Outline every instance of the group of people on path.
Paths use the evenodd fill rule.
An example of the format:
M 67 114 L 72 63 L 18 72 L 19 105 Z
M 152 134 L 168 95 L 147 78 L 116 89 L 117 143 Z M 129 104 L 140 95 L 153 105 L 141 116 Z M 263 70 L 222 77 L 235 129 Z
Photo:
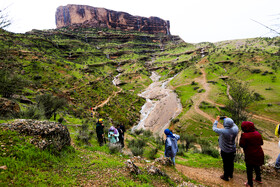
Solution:
M 261 134 L 256 130 L 253 122 L 247 121 L 243 121 L 241 125 L 241 129 L 243 132 L 241 135 L 239 142 L 240 147 L 242 147 L 245 155 L 245 159 L 247 176 L 247 182 L 245 182 L 245 186 L 253 187 L 253 181 L 262 184 L 261 171 L 260 166 L 264 165 L 264 153 L 262 148 L 263 140 Z M 217 116 L 217 117 L 213 124 L 213 131 L 220 135 L 218 140 L 221 151 L 221 155 L 223 162 L 223 166 L 224 174 L 220 176 L 221 179 L 228 182 L 230 178 L 233 178 L 234 166 L 234 160 L 236 152 L 236 145 L 235 141 L 239 131 L 238 127 L 231 118 Z M 165 129 L 164 133 L 166 136 L 164 157 L 169 157 L 175 166 L 175 157 L 178 151 L 178 146 L 177 142 L 180 138 L 180 136 L 172 133 L 169 129 Z M 123 125 L 118 125 L 117 128 L 111 126 L 108 132 L 108 139 L 110 143 L 116 143 L 120 142 L 123 148 L 124 146 L 124 135 L 125 129 Z M 103 144 L 103 140 L 105 140 L 104 134 L 104 130 L 103 119 L 99 119 L 97 123 L 96 130 L 98 141 L 101 147 Z M 275 168 L 280 170 L 280 153 L 276 160 Z M 275 130 L 275 135 L 280 136 L 280 123 Z M 217 128 L 218 123 L 222 119 L 224 128 Z M 255 171 L 256 176 L 253 180 L 253 171 Z M 280 146 L 280 140 L 279 142 L 279 148 Z
M 117 128 L 116 128 L 113 126 L 110 127 L 108 131 L 108 140 L 110 144 L 117 144 L 117 143 L 121 144 L 122 147 L 124 147 L 124 137 L 125 129 L 124 125 L 117 125 Z M 106 139 L 104 131 L 104 123 L 103 125 L 104 120 L 101 118 L 97 120 L 96 127 L 96 132 L 98 141 L 100 146 L 103 146 L 104 142 L 106 145 Z
M 258 182 L 256 183 L 262 184 L 261 171 L 260 166 L 264 165 L 264 153 L 262 149 L 263 141 L 261 134 L 256 130 L 253 122 L 247 121 L 243 121 L 241 125 L 242 132 L 239 142 L 240 147 L 242 147 L 245 155 L 245 159 L 247 176 L 247 182 L 243 185 L 248 186 L 253 186 L 253 181 Z M 235 140 L 238 133 L 238 127 L 231 118 L 225 117 L 223 119 L 223 124 L 224 128 L 218 128 L 217 125 L 221 118 L 218 116 L 213 124 L 213 131 L 219 134 L 219 146 L 221 150 L 221 155 L 223 163 L 224 174 L 219 177 L 227 182 L 231 178 L 233 178 L 234 162 L 235 155 L 236 151 L 236 147 Z M 276 161 L 275 168 L 280 167 L 280 153 Z M 253 171 L 255 171 L 256 176 L 253 180 Z

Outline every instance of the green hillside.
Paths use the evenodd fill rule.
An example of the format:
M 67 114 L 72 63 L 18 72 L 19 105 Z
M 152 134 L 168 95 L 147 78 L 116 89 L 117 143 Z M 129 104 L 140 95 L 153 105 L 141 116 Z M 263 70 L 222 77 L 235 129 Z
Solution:
M 235 79 L 248 84 L 256 99 L 247 108 L 250 114 L 248 119 L 254 122 L 266 141 L 273 137 L 275 124 L 280 121 L 280 37 L 270 38 L 257 38 L 209 43 L 190 44 L 185 42 L 178 36 L 153 35 L 136 32 L 124 32 L 106 29 L 80 28 L 71 27 L 51 30 L 33 30 L 24 34 L 17 34 L 0 30 L 0 104 L 13 103 L 11 108 L 0 110 L 0 123 L 5 123 L 20 118 L 58 121 L 69 128 L 73 145 L 59 153 L 48 150 L 39 150 L 29 143 L 29 137 L 24 137 L 0 127 L 0 145 L 6 149 L 0 149 L 0 165 L 7 165 L 8 170 L 0 170 L 0 184 L 20 185 L 32 181 L 31 185 L 55 185 L 77 186 L 83 185 L 128 186 L 176 186 L 185 181 L 198 182 L 187 178 L 174 167 L 162 167 L 168 176 L 150 176 L 145 172 L 140 175 L 131 175 L 126 171 L 124 163 L 129 157 L 125 154 L 112 150 L 106 146 L 99 147 L 95 136 L 88 141 L 83 141 L 82 133 L 94 135 L 96 118 L 104 118 L 106 128 L 121 123 L 129 129 L 139 123 L 141 107 L 147 102 L 138 95 L 153 82 L 149 77 L 153 71 L 161 75 L 161 81 L 174 76 L 169 86 L 179 97 L 183 108 L 179 116 L 171 120 L 170 128 L 176 133 L 181 135 L 180 149 L 178 163 L 184 167 L 207 168 L 221 168 L 222 164 L 217 148 L 217 136 L 212 130 L 212 124 L 217 115 L 232 116 L 225 106 L 229 100 L 227 92 L 230 80 Z M 164 148 L 161 137 L 152 137 L 148 131 L 127 134 L 125 151 L 133 150 L 127 146 L 136 139 L 146 142 L 141 154 L 144 158 L 140 163 L 141 170 L 146 167 L 145 159 L 153 160 L 163 155 Z M 235 168 L 240 175 L 244 174 L 245 166 L 240 156 Z M 121 82 L 116 86 L 112 82 L 117 75 Z M 192 142 L 187 149 L 185 142 Z M 92 117 L 91 108 L 95 111 Z

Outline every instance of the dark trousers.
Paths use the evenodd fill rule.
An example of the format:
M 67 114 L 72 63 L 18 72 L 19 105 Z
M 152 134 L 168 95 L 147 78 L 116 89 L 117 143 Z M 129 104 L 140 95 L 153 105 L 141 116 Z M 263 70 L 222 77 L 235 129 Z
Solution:
M 100 146 L 104 145 L 103 144 L 103 138 L 102 134 L 97 134 L 98 141 Z
M 120 144 L 121 142 L 122 147 L 124 147 L 124 135 L 122 134 L 120 134 L 119 139 Z
M 247 173 L 248 185 L 253 186 L 253 170 L 255 170 L 256 176 L 256 178 L 254 178 L 258 181 L 261 181 L 261 173 L 260 166 L 252 165 L 246 163 L 246 169 Z
M 233 177 L 234 165 L 235 152 L 227 153 L 223 151 L 221 151 L 221 156 L 223 161 L 224 177 L 224 178 L 228 179 L 229 177 L 231 178 Z

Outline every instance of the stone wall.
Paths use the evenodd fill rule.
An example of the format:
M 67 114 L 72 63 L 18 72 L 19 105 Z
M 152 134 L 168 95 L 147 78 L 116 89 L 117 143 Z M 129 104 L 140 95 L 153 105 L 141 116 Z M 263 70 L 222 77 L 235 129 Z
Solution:
M 31 140 L 30 144 L 31 143 L 40 148 L 41 149 L 45 149 L 50 147 L 54 148 L 59 151 L 65 146 L 70 146 L 71 141 L 70 134 L 66 126 L 56 122 L 42 121 L 26 119 L 17 119 L 16 121 L 10 122 L 6 124 L 0 124 L 1 125 L 6 127 L 11 130 L 19 132 L 20 134 L 32 136 Z

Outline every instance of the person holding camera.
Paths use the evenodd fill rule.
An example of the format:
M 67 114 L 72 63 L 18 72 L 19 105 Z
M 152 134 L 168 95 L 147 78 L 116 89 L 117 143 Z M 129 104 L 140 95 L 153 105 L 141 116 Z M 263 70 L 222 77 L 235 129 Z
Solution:
M 224 174 L 219 177 L 225 181 L 229 181 L 229 178 L 233 178 L 234 165 L 234 161 L 236 150 L 235 139 L 238 133 L 238 127 L 231 118 L 218 116 L 213 124 L 213 131 L 219 134 L 219 146 L 221 150 L 221 155 L 223 162 L 223 166 Z M 217 125 L 221 118 L 222 120 L 223 118 L 223 124 L 224 128 L 218 128 Z

